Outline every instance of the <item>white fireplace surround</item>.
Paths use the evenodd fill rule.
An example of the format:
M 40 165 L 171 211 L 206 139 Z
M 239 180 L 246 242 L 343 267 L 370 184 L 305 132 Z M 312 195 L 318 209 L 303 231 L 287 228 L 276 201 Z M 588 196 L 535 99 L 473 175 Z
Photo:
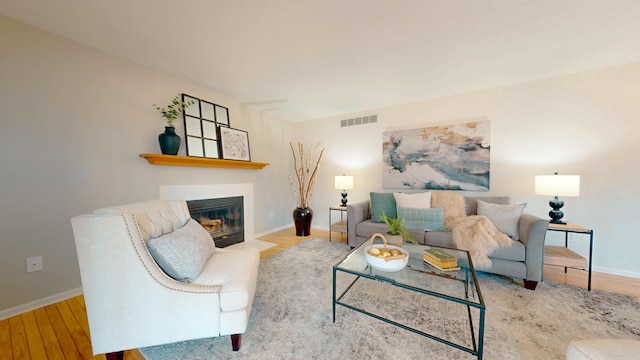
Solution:
M 250 239 L 254 240 L 254 216 L 253 184 L 201 184 L 199 185 L 161 185 L 159 188 L 159 197 L 163 200 L 195 200 L 237 196 L 243 196 L 244 200 L 243 207 L 245 241 Z

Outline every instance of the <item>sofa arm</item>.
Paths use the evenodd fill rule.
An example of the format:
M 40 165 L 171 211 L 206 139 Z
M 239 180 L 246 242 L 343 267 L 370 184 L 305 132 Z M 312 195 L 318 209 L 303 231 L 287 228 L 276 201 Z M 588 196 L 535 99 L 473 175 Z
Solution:
M 361 222 L 370 218 L 370 214 L 369 205 L 370 201 L 364 201 L 360 202 L 347 204 L 347 224 L 348 242 L 350 246 L 354 247 L 358 245 L 356 239 L 356 225 Z
M 520 241 L 525 245 L 526 249 L 525 261 L 527 272 L 526 280 L 535 281 L 537 282 L 542 280 L 543 264 L 544 248 L 545 238 L 549 223 L 548 220 L 526 213 L 520 217 L 519 226 Z

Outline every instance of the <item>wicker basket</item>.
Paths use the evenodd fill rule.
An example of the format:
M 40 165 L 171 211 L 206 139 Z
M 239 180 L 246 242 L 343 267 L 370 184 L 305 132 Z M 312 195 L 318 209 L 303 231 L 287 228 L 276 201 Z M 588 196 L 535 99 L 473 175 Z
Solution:
M 409 255 L 407 251 L 398 246 L 388 245 L 386 237 L 380 233 L 373 234 L 370 239 L 370 244 L 364 248 L 365 253 L 364 255 L 367 262 L 371 267 L 377 270 L 390 272 L 402 270 L 408 263 Z M 373 248 L 393 250 L 394 249 L 398 250 L 403 256 L 392 256 L 385 258 L 374 256 L 368 252 Z M 375 239 L 381 238 L 384 244 L 374 244 Z

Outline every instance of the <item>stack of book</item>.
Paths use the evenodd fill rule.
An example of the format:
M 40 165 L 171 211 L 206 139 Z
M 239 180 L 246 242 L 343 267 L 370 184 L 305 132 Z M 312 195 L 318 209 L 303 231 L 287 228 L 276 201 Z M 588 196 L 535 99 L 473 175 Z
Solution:
M 424 250 L 423 255 L 423 259 L 424 261 L 442 271 L 452 271 L 461 269 L 457 265 L 457 261 L 456 257 L 440 249 L 435 248 L 432 248 Z

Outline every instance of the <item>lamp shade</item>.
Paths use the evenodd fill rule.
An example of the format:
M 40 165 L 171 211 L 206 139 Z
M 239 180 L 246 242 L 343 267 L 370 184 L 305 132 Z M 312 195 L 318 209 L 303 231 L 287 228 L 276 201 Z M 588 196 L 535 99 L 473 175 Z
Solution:
M 535 195 L 558 196 L 580 196 L 580 175 L 556 175 L 539 175 L 535 177 Z
M 353 189 L 353 176 L 347 176 L 344 175 L 340 176 L 335 176 L 335 189 L 342 190 L 348 190 Z

